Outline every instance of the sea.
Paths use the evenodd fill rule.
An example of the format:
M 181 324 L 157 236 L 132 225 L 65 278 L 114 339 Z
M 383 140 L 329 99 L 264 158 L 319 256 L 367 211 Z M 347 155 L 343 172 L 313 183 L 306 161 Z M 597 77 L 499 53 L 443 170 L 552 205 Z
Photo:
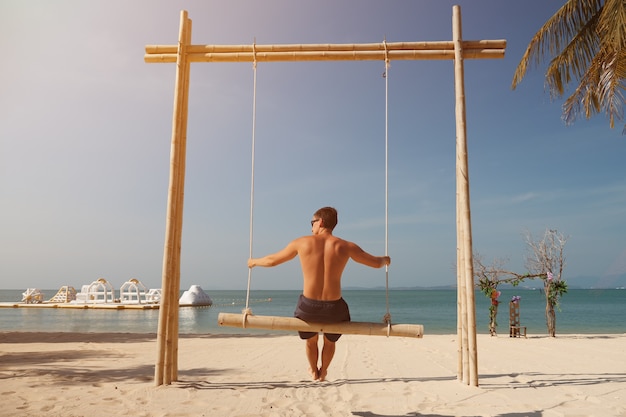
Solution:
M 455 289 L 421 289 L 363 290 L 344 290 L 343 297 L 349 303 L 352 321 L 380 322 L 387 311 L 387 298 L 392 323 L 424 324 L 424 334 L 455 334 L 457 318 L 457 294 Z M 147 310 L 64 309 L 54 308 L 0 308 L 0 332 L 34 332 L 157 333 L 159 309 Z M 626 289 L 570 289 L 562 298 L 556 313 L 556 334 L 626 334 Z M 220 312 L 241 313 L 246 304 L 246 291 L 206 291 L 214 301 L 212 307 L 181 307 L 179 313 L 179 334 L 290 334 L 286 331 L 218 327 L 217 319 Z M 520 296 L 520 321 L 522 326 L 526 326 L 528 335 L 547 335 L 545 315 L 545 296 L 541 290 L 512 288 L 502 290 L 497 320 L 498 324 L 497 330 L 499 335 L 508 335 L 509 302 L 513 296 Z M 275 290 L 251 291 L 248 303 L 254 315 L 292 316 L 299 291 Z M 477 332 L 488 334 L 489 299 L 477 290 L 475 295 Z M 0 302 L 20 302 L 22 295 L 22 290 L 0 290 Z M 44 290 L 45 300 L 53 297 L 57 290 Z

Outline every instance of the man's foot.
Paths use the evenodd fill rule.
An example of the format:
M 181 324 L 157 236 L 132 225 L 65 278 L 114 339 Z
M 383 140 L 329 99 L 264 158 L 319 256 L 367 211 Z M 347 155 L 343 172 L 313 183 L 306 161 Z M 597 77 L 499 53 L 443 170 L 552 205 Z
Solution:
M 327 375 L 327 370 L 320 370 L 322 369 L 318 370 L 318 380 L 321 381 L 325 381 L 325 379 Z
M 320 370 L 316 369 L 309 368 L 309 372 L 313 380 L 318 380 L 320 376 L 319 375 L 319 371 Z

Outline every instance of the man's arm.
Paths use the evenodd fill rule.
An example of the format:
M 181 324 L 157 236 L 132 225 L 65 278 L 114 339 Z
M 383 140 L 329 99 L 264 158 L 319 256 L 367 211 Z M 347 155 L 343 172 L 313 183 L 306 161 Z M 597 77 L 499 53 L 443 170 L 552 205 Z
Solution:
M 271 267 L 279 265 L 292 259 L 298 254 L 296 242 L 292 241 L 283 249 L 278 252 L 266 256 L 261 258 L 250 258 L 248 261 L 248 267 L 251 268 L 258 266 L 265 267 Z
M 350 256 L 353 260 L 357 262 L 373 268 L 379 268 L 391 264 L 391 260 L 389 256 L 382 256 L 380 257 L 372 255 L 366 252 L 357 245 L 352 242 L 349 247 Z

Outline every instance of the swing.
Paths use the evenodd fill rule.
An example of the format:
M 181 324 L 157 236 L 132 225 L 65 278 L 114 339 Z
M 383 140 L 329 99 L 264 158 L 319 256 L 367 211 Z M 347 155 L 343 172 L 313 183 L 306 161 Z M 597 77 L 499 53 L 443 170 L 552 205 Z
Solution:
M 381 323 L 352 321 L 335 323 L 321 323 L 307 322 L 294 317 L 266 316 L 259 316 L 253 315 L 249 307 L 251 275 L 251 268 L 248 269 L 248 279 L 246 301 L 246 306 L 241 314 L 219 312 L 217 325 L 232 327 L 277 330 L 365 335 L 376 336 L 423 337 L 423 325 L 415 324 L 391 324 L 391 316 L 389 310 L 389 278 L 388 265 L 385 269 L 386 279 L 386 299 L 387 311 Z M 252 145 L 250 212 L 249 254 L 252 258 L 253 226 L 254 198 L 254 174 L 256 115 L 256 76 L 257 72 L 256 49 L 256 43 L 253 43 L 253 88 Z M 385 55 L 385 71 L 382 75 L 385 79 L 385 206 L 385 255 L 388 255 L 388 101 L 388 78 L 389 60 L 386 41 L 384 41 Z

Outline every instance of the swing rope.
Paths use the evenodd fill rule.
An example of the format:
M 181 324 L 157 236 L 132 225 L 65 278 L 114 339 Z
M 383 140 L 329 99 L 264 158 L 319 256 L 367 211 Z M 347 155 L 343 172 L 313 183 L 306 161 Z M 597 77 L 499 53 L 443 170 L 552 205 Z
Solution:
M 253 44 L 253 89 L 252 122 L 251 168 L 250 210 L 249 229 L 249 258 L 252 258 L 253 250 L 253 235 L 254 213 L 254 184 L 255 162 L 255 148 L 256 116 L 256 96 L 257 74 L 256 45 L 256 38 Z M 248 268 L 247 292 L 245 309 L 243 311 L 243 328 L 245 328 L 247 315 L 252 313 L 249 307 L 250 292 L 251 284 L 252 268 Z
M 252 46 L 253 50 L 253 94 L 252 117 L 251 171 L 250 207 L 249 230 L 249 257 L 252 258 L 253 250 L 254 201 L 255 167 L 256 122 L 256 101 L 257 71 L 256 48 L 256 38 Z M 388 207 L 388 158 L 389 151 L 388 148 L 388 75 L 390 64 L 386 39 L 384 39 L 383 44 L 385 52 L 385 70 L 383 74 L 385 81 L 385 256 L 388 256 L 389 236 Z M 391 332 L 391 318 L 389 302 L 389 266 L 385 265 L 386 313 L 383 318 L 383 322 L 387 325 L 387 337 Z M 248 268 L 248 276 L 245 308 L 242 312 L 242 327 L 246 328 L 247 316 L 252 314 L 249 304 L 252 272 L 252 268 Z
M 388 150 L 388 86 L 390 62 L 387 48 L 386 37 L 383 41 L 383 45 L 385 50 L 385 71 L 383 74 L 385 81 L 385 256 L 388 256 L 389 231 L 388 210 L 388 158 L 389 151 Z M 389 302 L 389 267 L 387 264 L 385 268 L 386 296 L 386 313 L 382 321 L 387 324 L 387 336 L 389 336 L 391 331 L 391 318 Z

